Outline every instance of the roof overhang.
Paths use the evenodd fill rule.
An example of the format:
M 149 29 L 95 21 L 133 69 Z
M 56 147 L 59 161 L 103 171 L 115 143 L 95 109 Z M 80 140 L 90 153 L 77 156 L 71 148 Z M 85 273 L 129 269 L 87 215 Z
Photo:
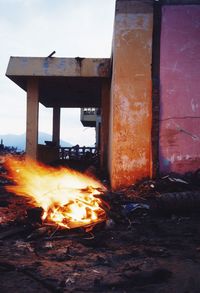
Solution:
M 62 107 L 99 107 L 101 102 L 101 88 L 103 80 L 111 78 L 111 63 L 109 58 L 104 59 L 96 58 L 61 58 L 49 57 L 45 58 L 33 57 L 10 57 L 6 75 L 8 77 L 25 91 L 27 91 L 27 81 L 33 78 L 37 78 L 39 83 L 39 100 L 45 107 L 53 107 L 57 106 Z

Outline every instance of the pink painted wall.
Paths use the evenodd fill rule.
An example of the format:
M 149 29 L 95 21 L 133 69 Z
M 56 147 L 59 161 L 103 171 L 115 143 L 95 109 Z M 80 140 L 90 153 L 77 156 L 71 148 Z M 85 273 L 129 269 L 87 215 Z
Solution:
M 200 167 L 200 5 L 166 6 L 162 7 L 161 45 L 160 74 L 161 89 L 160 104 L 160 144 L 159 148 L 160 164 L 160 173 L 175 172 L 183 174 L 188 171 L 194 171 Z

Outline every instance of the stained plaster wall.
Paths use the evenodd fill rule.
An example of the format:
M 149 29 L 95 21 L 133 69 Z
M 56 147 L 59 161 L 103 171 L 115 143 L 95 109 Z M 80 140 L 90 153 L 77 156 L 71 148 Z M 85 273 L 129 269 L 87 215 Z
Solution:
M 113 189 L 118 189 L 125 186 L 129 186 L 137 180 L 147 176 L 151 176 L 151 131 L 152 109 L 151 94 L 152 90 L 151 85 L 151 71 L 152 39 L 153 11 L 151 1 L 146 1 L 142 3 L 141 1 L 118 1 L 116 8 L 113 47 L 113 71 L 111 87 L 111 105 L 110 122 L 109 169 L 111 181 L 111 185 Z

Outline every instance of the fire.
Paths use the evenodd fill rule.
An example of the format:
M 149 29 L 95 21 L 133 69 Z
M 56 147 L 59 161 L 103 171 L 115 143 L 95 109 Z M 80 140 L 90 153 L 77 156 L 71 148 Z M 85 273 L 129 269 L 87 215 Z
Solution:
M 30 159 L 27 159 L 23 161 L 12 156 L 13 157 L 6 157 L 5 165 L 9 172 L 10 178 L 14 181 L 15 185 L 9 186 L 6 187 L 7 191 L 14 192 L 15 194 L 24 196 L 28 198 L 34 206 L 42 207 L 44 211 L 43 220 L 53 222 L 60 226 L 67 228 L 72 228 L 84 226 L 93 226 L 97 223 L 104 221 L 106 218 L 106 214 L 103 205 L 103 201 L 98 196 L 101 192 L 99 191 L 105 191 L 105 187 L 99 182 L 93 178 L 67 168 L 61 167 L 57 169 L 52 167 L 46 166 Z

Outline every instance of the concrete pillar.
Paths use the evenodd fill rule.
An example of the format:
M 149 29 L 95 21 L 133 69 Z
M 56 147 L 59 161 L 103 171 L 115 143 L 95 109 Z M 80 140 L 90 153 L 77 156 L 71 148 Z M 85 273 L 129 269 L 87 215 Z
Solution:
M 96 146 L 99 150 L 101 146 L 101 134 L 100 136 L 101 130 L 101 117 L 100 115 L 96 115 L 96 125 L 95 130 L 96 142 Z
M 53 133 L 52 138 L 53 136 L 53 142 L 55 142 L 58 147 L 60 144 L 60 107 L 54 107 L 53 110 Z
M 102 171 L 107 171 L 108 167 L 108 144 L 109 128 L 109 124 L 110 104 L 110 80 L 105 80 L 102 85 L 101 107 L 101 156 L 100 160 L 101 168 Z
M 144 1 L 128 0 L 130 1 L 119 0 L 116 4 L 116 9 L 113 48 L 113 70 L 111 90 L 111 106 L 109 139 L 110 143 L 109 150 L 109 169 L 111 184 L 113 190 L 128 186 L 145 177 L 150 177 L 152 168 L 151 149 L 152 105 L 152 90 L 151 71 L 153 12 L 152 1 Z
M 34 78 L 32 78 L 27 81 L 27 108 L 26 129 L 26 155 L 31 158 L 36 160 L 37 158 L 38 135 L 38 123 L 39 103 L 38 84 L 38 80 Z

